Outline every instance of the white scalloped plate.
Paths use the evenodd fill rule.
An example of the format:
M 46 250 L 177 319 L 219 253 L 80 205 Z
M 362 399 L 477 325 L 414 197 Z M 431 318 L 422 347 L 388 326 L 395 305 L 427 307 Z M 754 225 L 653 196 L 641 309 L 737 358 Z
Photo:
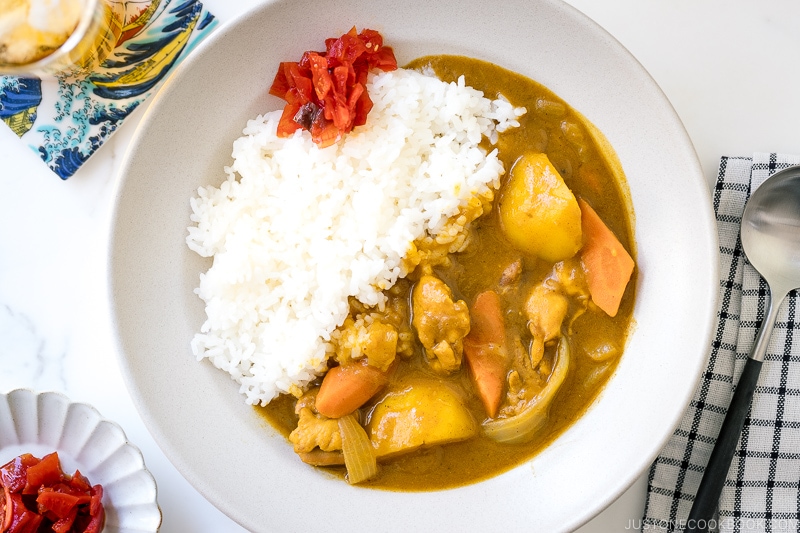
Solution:
M 138 448 L 128 442 L 125 433 L 117 424 L 102 417 L 96 409 L 86 404 L 72 402 L 64 395 L 52 392 L 36 393 L 26 389 L 19 389 L 0 395 L 0 466 L 23 453 L 29 453 L 39 457 L 57 450 L 64 473 L 72 474 L 77 469 L 93 483 L 103 485 L 103 502 L 106 514 L 105 533 L 152 533 L 157 532 L 161 522 L 161 512 L 157 502 L 157 490 L 155 480 L 145 467 L 142 455 Z

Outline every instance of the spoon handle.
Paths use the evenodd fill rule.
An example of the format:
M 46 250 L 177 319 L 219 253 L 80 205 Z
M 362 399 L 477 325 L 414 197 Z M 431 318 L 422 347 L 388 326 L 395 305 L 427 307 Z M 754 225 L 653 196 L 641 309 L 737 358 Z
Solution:
M 707 465 L 688 518 L 685 533 L 706 533 L 709 528 L 709 522 L 714 516 L 719 500 L 742 429 L 750 407 L 773 328 L 782 302 L 788 292 L 781 287 L 777 292 L 772 287 L 767 314 L 756 336 L 755 343 L 737 384 L 729 407 Z
M 763 362 L 748 358 L 737 385 L 725 418 L 696 495 L 687 522 L 686 533 L 695 533 L 706 532 L 717 508 L 719 500 L 742 429 L 749 410 Z

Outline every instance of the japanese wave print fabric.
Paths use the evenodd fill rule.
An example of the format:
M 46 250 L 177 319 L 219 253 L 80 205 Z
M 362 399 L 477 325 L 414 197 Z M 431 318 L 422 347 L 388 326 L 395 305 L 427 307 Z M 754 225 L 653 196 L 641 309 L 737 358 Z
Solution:
M 41 79 L 33 77 L 0 76 L 0 119 L 28 146 L 35 151 L 46 165 L 63 180 L 69 178 L 86 162 L 121 125 L 126 118 L 154 92 L 171 71 L 218 23 L 213 15 L 198 0 L 118 0 L 126 8 L 123 30 L 115 48 L 96 71 L 80 77 L 58 76 Z

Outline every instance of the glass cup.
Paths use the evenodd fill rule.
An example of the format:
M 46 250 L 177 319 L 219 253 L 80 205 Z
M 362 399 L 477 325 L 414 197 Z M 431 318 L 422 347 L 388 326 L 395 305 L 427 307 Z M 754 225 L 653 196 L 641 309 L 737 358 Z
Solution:
M 91 71 L 103 61 L 115 46 L 122 32 L 124 7 L 120 0 L 0 0 L 0 75 L 78 75 Z

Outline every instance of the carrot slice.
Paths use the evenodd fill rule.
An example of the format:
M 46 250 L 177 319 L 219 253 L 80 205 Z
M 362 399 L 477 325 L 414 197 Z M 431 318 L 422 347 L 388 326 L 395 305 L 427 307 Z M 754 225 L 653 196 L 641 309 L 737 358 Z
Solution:
M 471 328 L 463 343 L 465 359 L 475 386 L 487 413 L 491 417 L 495 416 L 501 403 L 507 369 L 506 340 L 505 327 L 500 299 L 496 292 L 490 290 L 481 293 L 477 296 L 470 312 Z
M 315 402 L 316 409 L 321 414 L 330 418 L 339 418 L 353 412 L 365 403 L 388 383 L 391 370 L 385 372 L 364 362 L 356 362 L 331 368 L 324 377 Z
M 471 376 L 488 416 L 493 418 L 497 414 L 502 398 L 507 370 L 505 350 L 495 344 L 473 344 L 465 339 L 463 346 L 465 359 Z
M 470 311 L 471 324 L 470 331 L 468 335 L 472 342 L 479 343 L 495 343 L 501 345 L 505 345 L 506 339 L 505 328 L 500 299 L 497 293 L 492 290 L 487 290 L 477 295 Z
M 582 264 L 586 274 L 592 301 L 610 316 L 616 315 L 627 285 L 630 279 L 635 265 L 632 258 L 614 234 L 585 200 L 578 200 L 582 215 L 581 219 L 584 241 L 581 253 Z

